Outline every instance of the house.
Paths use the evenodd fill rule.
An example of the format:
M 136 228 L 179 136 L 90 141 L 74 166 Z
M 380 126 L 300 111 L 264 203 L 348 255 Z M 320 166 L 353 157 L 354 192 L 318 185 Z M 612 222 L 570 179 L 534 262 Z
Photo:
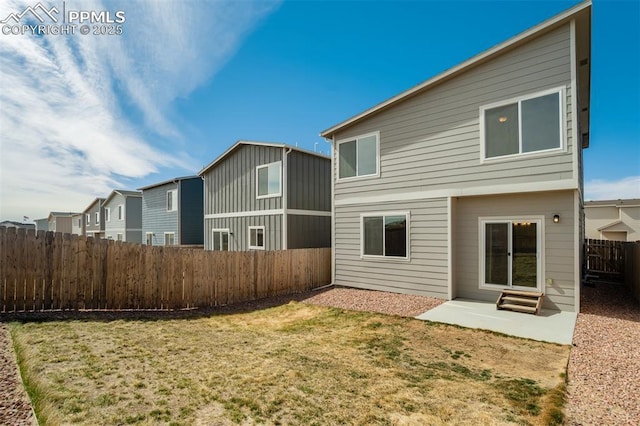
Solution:
M 633 242 L 634 241 L 640 241 L 640 199 L 621 199 L 617 200 L 611 200 L 589 201 L 585 202 L 585 232 L 586 238 L 595 239 L 609 240 Z
M 189 176 L 177 178 L 140 188 L 142 192 L 142 223 L 144 243 L 148 245 L 166 245 L 203 246 L 203 182 L 201 176 Z
M 591 2 L 584 2 L 426 81 L 320 133 L 333 147 L 333 284 L 353 287 L 430 296 L 446 299 L 460 298 L 495 302 L 503 290 L 518 289 L 543 292 L 545 309 L 578 311 L 583 233 L 581 214 L 583 204 L 582 149 L 589 145 L 590 47 Z
M 73 229 L 72 222 L 72 216 L 79 214 L 75 212 L 50 212 L 48 219 L 48 230 L 54 232 L 66 233 L 71 234 Z
M 85 235 L 85 231 L 84 220 L 83 221 L 84 214 L 82 213 L 76 213 L 71 217 L 72 229 L 71 233 L 76 235 L 83 236 Z
M 254 249 L 263 250 L 278 250 L 330 246 L 331 211 L 330 174 L 330 159 L 324 155 L 284 144 L 244 141 L 239 141 L 198 173 L 204 179 L 204 243 L 207 250 L 220 250 L 243 251 Z
M 48 222 L 48 218 L 43 218 L 39 219 L 36 219 L 34 220 L 36 228 L 36 231 L 49 231 Z
M 138 243 L 142 243 L 142 193 L 138 191 L 120 190 L 113 190 L 109 196 L 105 199 L 104 204 L 105 238 L 120 241 Z
M 88 205 L 83 212 L 84 218 L 85 234 L 87 237 L 100 238 L 105 238 L 105 215 L 104 206 L 105 198 L 95 198 L 92 203 Z
M 14 228 L 18 229 L 35 230 L 36 228 L 36 224 L 34 223 L 29 223 L 7 220 L 0 222 L 0 227 Z

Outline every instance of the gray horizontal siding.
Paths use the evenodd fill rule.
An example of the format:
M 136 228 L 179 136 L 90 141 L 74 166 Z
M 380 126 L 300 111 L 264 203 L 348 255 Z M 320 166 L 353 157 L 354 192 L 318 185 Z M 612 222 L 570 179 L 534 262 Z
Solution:
M 172 182 L 163 185 L 143 190 L 142 207 L 142 233 L 145 243 L 147 233 L 153 233 L 152 244 L 161 246 L 165 244 L 165 240 L 164 233 L 174 233 L 176 243 L 179 243 L 178 214 L 178 210 L 174 211 L 167 211 L 167 192 L 171 190 L 177 189 L 178 185 Z
M 495 301 L 499 292 L 495 290 L 480 289 L 479 262 L 480 255 L 478 221 L 479 217 L 499 217 L 538 215 L 544 216 L 545 275 L 543 281 L 549 278 L 553 279 L 553 286 L 546 285 L 544 309 L 575 311 L 575 284 L 574 267 L 577 257 L 574 248 L 574 227 L 577 214 L 574 210 L 574 191 L 556 191 L 554 192 L 459 198 L 456 203 L 456 213 L 454 223 L 456 239 L 454 263 L 455 273 L 454 288 L 456 297 L 490 301 Z M 552 220 L 554 214 L 560 214 L 560 223 L 554 224 Z
M 380 132 L 380 148 L 381 158 L 379 178 L 361 179 L 336 183 L 335 196 L 337 201 L 357 196 L 394 194 L 400 191 L 420 191 L 492 185 L 496 183 L 527 183 L 535 181 L 550 181 L 573 178 L 573 142 L 570 137 L 572 128 L 570 82 L 570 36 L 568 25 L 544 35 L 522 46 L 399 104 L 337 134 L 336 140 L 376 131 Z M 566 87 L 565 113 L 566 119 L 565 139 L 566 151 L 538 157 L 529 156 L 480 164 L 480 106 L 556 87 Z
M 360 288 L 422 295 L 446 298 L 448 289 L 448 272 L 447 261 L 448 257 L 447 234 L 447 200 L 443 198 L 411 202 L 374 204 L 345 207 L 336 207 L 335 218 L 335 246 L 336 284 Z M 410 261 L 404 261 L 361 259 L 360 254 L 360 217 L 362 213 L 383 212 L 408 211 L 410 215 Z
M 101 203 L 105 200 L 97 200 L 89 206 L 87 208 L 83 213 L 83 223 L 85 223 L 85 230 L 86 234 L 92 236 L 93 234 L 103 232 L 105 228 L 105 221 L 103 204 Z M 100 221 L 99 225 L 95 223 L 95 217 L 97 212 L 99 212 Z M 90 220 L 87 224 L 86 216 L 88 213 L 90 216 Z
M 229 229 L 232 235 L 230 235 L 229 248 L 230 251 L 245 251 L 249 250 L 248 237 L 249 239 L 248 226 L 265 226 L 265 250 L 282 250 L 282 215 L 265 215 L 263 216 L 254 216 L 230 218 L 205 219 L 205 249 L 210 250 L 213 248 L 211 242 L 213 229 Z

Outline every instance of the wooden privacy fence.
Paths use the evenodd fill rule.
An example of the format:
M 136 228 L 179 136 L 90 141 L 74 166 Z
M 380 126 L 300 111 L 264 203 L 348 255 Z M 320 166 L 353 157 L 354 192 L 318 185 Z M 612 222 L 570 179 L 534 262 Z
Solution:
M 585 243 L 585 260 L 588 273 L 608 278 L 622 281 L 624 279 L 625 261 L 623 242 L 606 240 L 587 239 Z
M 254 300 L 267 297 L 301 292 L 329 283 L 331 271 L 331 252 L 330 248 L 277 251 L 218 252 L 171 247 L 158 247 L 81 237 L 74 235 L 0 227 L 0 312 L 64 310 L 133 309 L 175 309 L 211 307 Z

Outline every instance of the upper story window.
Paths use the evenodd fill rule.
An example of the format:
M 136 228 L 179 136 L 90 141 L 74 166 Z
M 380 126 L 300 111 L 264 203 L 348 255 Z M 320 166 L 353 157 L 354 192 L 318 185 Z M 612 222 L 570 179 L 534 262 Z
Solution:
M 379 133 L 377 132 L 350 139 L 346 139 L 337 143 L 338 151 L 338 175 L 339 179 L 368 176 L 377 176 L 379 173 Z
M 95 223 L 96 225 L 100 223 L 100 216 L 99 212 L 96 212 L 95 215 Z
M 86 214 L 86 221 L 87 225 L 90 225 L 91 221 L 91 216 L 90 214 Z
M 118 220 L 124 220 L 124 205 L 118 205 Z
M 106 222 L 110 222 L 110 208 L 106 208 L 104 209 L 105 213 L 105 220 Z
M 168 191 L 167 192 L 167 211 L 177 211 L 177 190 L 170 190 Z
M 281 161 L 273 163 L 262 165 L 256 167 L 256 176 L 257 198 L 263 198 L 281 196 Z
M 563 149 L 562 124 L 562 99 L 563 89 L 554 89 L 554 90 L 527 96 L 513 100 L 485 106 L 480 108 L 481 140 L 483 155 L 482 160 L 509 156 Z

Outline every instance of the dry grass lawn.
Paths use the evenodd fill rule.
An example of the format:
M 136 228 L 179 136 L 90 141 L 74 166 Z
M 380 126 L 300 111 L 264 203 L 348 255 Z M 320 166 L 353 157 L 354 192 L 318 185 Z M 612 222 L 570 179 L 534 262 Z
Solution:
M 187 319 L 146 320 L 136 319 L 106 321 L 84 320 L 12 323 L 10 328 L 24 380 L 41 424 L 194 424 L 198 425 L 255 424 L 552 424 L 561 422 L 564 393 L 564 375 L 570 348 L 400 317 L 342 310 L 294 303 L 248 313 L 221 314 Z

